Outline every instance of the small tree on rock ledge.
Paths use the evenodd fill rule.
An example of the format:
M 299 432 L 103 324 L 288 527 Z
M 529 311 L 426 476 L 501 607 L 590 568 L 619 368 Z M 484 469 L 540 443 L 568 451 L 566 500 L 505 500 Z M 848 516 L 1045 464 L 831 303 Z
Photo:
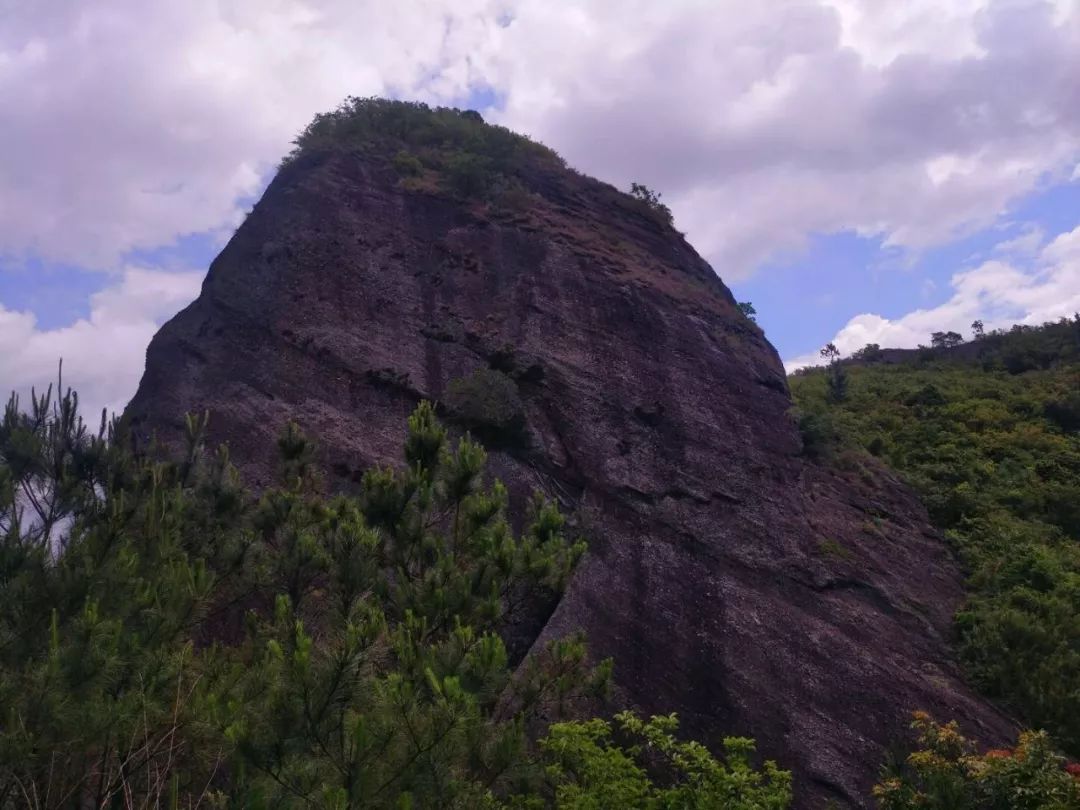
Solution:
M 673 216 L 669 207 L 661 201 L 661 194 L 652 190 L 643 184 L 632 182 L 630 192 L 631 196 L 641 202 L 665 224 L 670 226 L 673 222 Z

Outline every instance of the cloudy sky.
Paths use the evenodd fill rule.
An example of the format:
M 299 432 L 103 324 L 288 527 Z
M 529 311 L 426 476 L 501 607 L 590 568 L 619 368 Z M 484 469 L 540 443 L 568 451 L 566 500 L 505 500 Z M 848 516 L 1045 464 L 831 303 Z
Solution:
M 156 326 L 196 295 L 205 269 L 268 181 L 291 139 L 317 111 L 333 108 L 344 96 L 377 94 L 471 107 L 555 147 L 572 165 L 622 187 L 637 180 L 661 191 L 686 234 L 741 300 L 752 300 L 767 333 L 790 364 L 797 365 L 831 339 L 846 353 L 869 342 L 905 347 L 926 341 L 930 331 L 1041 321 L 1080 311 L 1080 0 L 457 0 L 0 0 L 0 387 L 7 391 L 52 379 L 57 357 L 92 407 L 122 408 L 141 375 L 145 347 Z

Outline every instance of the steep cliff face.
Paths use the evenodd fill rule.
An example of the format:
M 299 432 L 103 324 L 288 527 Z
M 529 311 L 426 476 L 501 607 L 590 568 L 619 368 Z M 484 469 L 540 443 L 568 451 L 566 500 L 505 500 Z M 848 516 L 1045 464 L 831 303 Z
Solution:
M 227 441 L 248 482 L 258 486 L 273 477 L 275 437 L 286 419 L 296 418 L 321 444 L 328 483 L 346 488 L 367 465 L 397 463 L 406 417 L 421 397 L 454 403 L 456 382 L 481 369 L 494 369 L 524 421 L 511 437 L 496 435 L 493 469 L 520 499 L 536 488 L 560 500 L 591 538 L 592 548 L 540 634 L 543 639 L 584 629 L 597 656 L 614 656 L 620 697 L 647 712 L 678 712 L 687 731 L 713 744 L 733 732 L 757 737 L 761 751 L 793 769 L 805 807 L 827 798 L 864 806 L 887 744 L 904 738 L 913 708 L 958 720 L 969 733 L 993 741 L 1009 732 L 1009 722 L 963 685 L 946 645 L 950 618 L 961 597 L 959 571 L 914 497 L 884 470 L 868 467 L 846 471 L 818 468 L 802 459 L 781 363 L 759 329 L 741 315 L 725 285 L 675 230 L 613 188 L 553 165 L 528 169 L 501 202 L 462 200 L 417 177 L 402 183 L 400 156 L 375 150 L 307 150 L 283 170 L 211 268 L 199 299 L 163 327 L 148 349 L 146 374 L 128 412 L 139 435 L 176 441 L 185 411 L 211 410 L 211 441 Z M 449 418 L 470 418 L 463 404 Z

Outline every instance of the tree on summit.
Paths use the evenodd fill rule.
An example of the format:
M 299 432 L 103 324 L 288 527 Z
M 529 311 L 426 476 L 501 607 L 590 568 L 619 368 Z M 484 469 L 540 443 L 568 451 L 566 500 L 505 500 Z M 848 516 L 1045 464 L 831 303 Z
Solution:
M 962 335 L 954 331 L 943 332 L 939 331 L 931 334 L 931 346 L 934 348 L 948 348 L 960 345 L 965 342 Z
M 847 373 L 840 361 L 841 355 L 834 343 L 830 342 L 820 350 L 820 356 L 828 361 L 826 383 L 827 381 L 827 399 L 833 403 L 839 403 L 847 397 L 848 378 Z

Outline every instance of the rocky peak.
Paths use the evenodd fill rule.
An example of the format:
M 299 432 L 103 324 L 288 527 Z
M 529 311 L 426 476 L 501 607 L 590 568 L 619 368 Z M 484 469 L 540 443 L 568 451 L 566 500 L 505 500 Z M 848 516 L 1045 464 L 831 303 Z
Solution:
M 319 439 L 328 483 L 347 489 L 369 465 L 397 463 L 406 417 L 421 398 L 437 400 L 450 423 L 483 437 L 492 449 L 492 467 L 519 500 L 537 488 L 560 501 L 591 539 L 590 551 L 550 616 L 523 633 L 523 644 L 584 629 L 597 657 L 613 656 L 620 699 L 650 713 L 678 712 L 686 731 L 714 745 L 731 733 L 754 736 L 762 752 L 796 771 L 796 793 L 807 808 L 827 799 L 865 807 L 887 745 L 906 739 L 911 710 L 957 719 L 970 735 L 995 742 L 1009 733 L 1010 723 L 963 684 L 947 645 L 950 621 L 962 595 L 958 568 L 913 495 L 884 469 L 856 458 L 843 469 L 817 467 L 803 459 L 780 360 L 757 326 L 741 314 L 727 288 L 657 207 L 568 169 L 552 151 L 469 115 L 397 103 L 354 100 L 310 126 L 257 206 L 211 267 L 200 297 L 161 329 L 148 350 L 146 374 L 127 412 L 139 435 L 177 441 L 185 412 L 211 410 L 210 441 L 226 441 L 249 483 L 259 486 L 273 477 L 275 436 L 290 417 Z

